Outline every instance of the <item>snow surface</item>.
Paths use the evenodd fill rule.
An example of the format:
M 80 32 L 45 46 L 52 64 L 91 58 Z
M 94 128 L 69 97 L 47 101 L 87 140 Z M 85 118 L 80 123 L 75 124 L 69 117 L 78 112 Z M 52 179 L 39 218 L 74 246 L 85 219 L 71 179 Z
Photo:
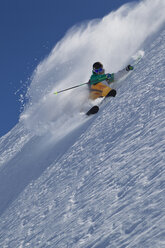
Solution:
M 68 32 L 66 36 L 53 50 L 51 54 L 36 68 L 27 95 L 28 101 L 20 118 L 20 122 L 7 134 L 0 139 L 0 247 L 5 248 L 97 248 L 165 248 L 165 242 L 165 110 L 164 98 L 165 94 L 165 39 L 164 18 L 165 1 L 151 0 L 124 6 L 100 20 L 90 22 L 83 27 L 77 27 Z M 86 101 L 86 87 L 63 94 L 53 95 L 54 90 L 70 86 L 71 82 L 85 82 L 90 76 L 89 65 L 99 58 L 104 63 L 107 70 L 116 71 L 127 64 L 140 48 L 146 53 L 126 79 L 114 85 L 117 90 L 117 96 L 106 103 L 100 110 L 99 114 L 87 119 L 79 112 Z M 98 43 L 93 46 L 94 39 L 100 39 L 103 44 Z M 99 37 L 100 33 L 106 33 L 108 37 Z

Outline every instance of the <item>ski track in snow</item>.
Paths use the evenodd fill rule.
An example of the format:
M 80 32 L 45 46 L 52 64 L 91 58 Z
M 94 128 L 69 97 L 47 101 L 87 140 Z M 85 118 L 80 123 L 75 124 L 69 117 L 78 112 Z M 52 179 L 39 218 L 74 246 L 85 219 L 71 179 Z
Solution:
M 101 108 L 99 114 L 87 119 L 82 123 L 68 131 L 66 136 L 62 137 L 56 142 L 50 133 L 38 136 L 23 129 L 21 122 L 8 134 L 0 139 L 1 168 L 0 175 L 0 213 L 1 217 L 0 226 L 0 247 L 7 248 L 39 248 L 117 248 L 165 248 L 165 170 L 164 166 L 165 156 L 165 113 L 164 109 L 165 83 L 165 31 L 162 31 L 159 36 L 145 51 L 145 56 L 127 78 L 116 86 L 118 94 Z

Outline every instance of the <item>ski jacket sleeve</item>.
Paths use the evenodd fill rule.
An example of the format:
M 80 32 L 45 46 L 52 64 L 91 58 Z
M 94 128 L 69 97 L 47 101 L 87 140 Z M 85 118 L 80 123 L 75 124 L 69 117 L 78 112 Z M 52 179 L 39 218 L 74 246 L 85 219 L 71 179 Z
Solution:
M 125 68 L 121 70 L 116 73 L 114 73 L 114 81 L 118 81 L 119 80 L 123 77 L 129 73 L 130 72 L 125 69 L 127 68 Z
M 110 84 L 119 80 L 123 77 L 129 73 L 130 72 L 125 69 L 127 68 L 125 68 L 121 70 L 116 73 L 108 74 L 110 73 L 104 74 L 92 74 L 92 76 L 90 78 L 89 83 L 90 85 L 94 85 L 105 80 L 106 80 L 108 84 Z

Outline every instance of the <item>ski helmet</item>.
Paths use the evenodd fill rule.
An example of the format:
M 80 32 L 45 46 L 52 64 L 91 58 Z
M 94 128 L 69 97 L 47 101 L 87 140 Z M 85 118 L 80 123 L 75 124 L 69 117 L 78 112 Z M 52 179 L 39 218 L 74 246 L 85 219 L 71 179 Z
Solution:
M 93 70 L 96 70 L 102 68 L 103 70 L 103 65 L 99 62 L 95 62 L 93 65 Z

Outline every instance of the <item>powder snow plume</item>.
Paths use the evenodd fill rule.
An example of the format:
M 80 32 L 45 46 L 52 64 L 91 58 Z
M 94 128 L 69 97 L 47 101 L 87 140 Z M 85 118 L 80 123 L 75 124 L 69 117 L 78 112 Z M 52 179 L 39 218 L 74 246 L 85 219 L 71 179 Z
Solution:
M 79 113 L 88 99 L 88 88 L 85 86 L 54 96 L 53 92 L 86 82 L 89 80 L 90 75 L 93 62 L 97 61 L 101 61 L 108 72 L 115 72 L 128 64 L 131 58 L 139 49 L 143 49 L 146 43 L 162 26 L 165 20 L 164 9 L 165 11 L 165 1 L 161 0 L 146 0 L 139 3 L 128 4 L 124 5 L 117 10 L 100 19 L 90 21 L 80 26 L 75 26 L 69 30 L 62 40 L 58 42 L 48 57 L 43 60 L 37 67 L 32 76 L 32 80 L 26 96 L 29 102 L 25 105 L 24 110 L 20 117 L 20 121 L 23 121 L 25 126 L 33 133 L 37 135 L 41 135 L 50 131 L 60 138 L 61 137 L 82 123 L 82 117 Z

